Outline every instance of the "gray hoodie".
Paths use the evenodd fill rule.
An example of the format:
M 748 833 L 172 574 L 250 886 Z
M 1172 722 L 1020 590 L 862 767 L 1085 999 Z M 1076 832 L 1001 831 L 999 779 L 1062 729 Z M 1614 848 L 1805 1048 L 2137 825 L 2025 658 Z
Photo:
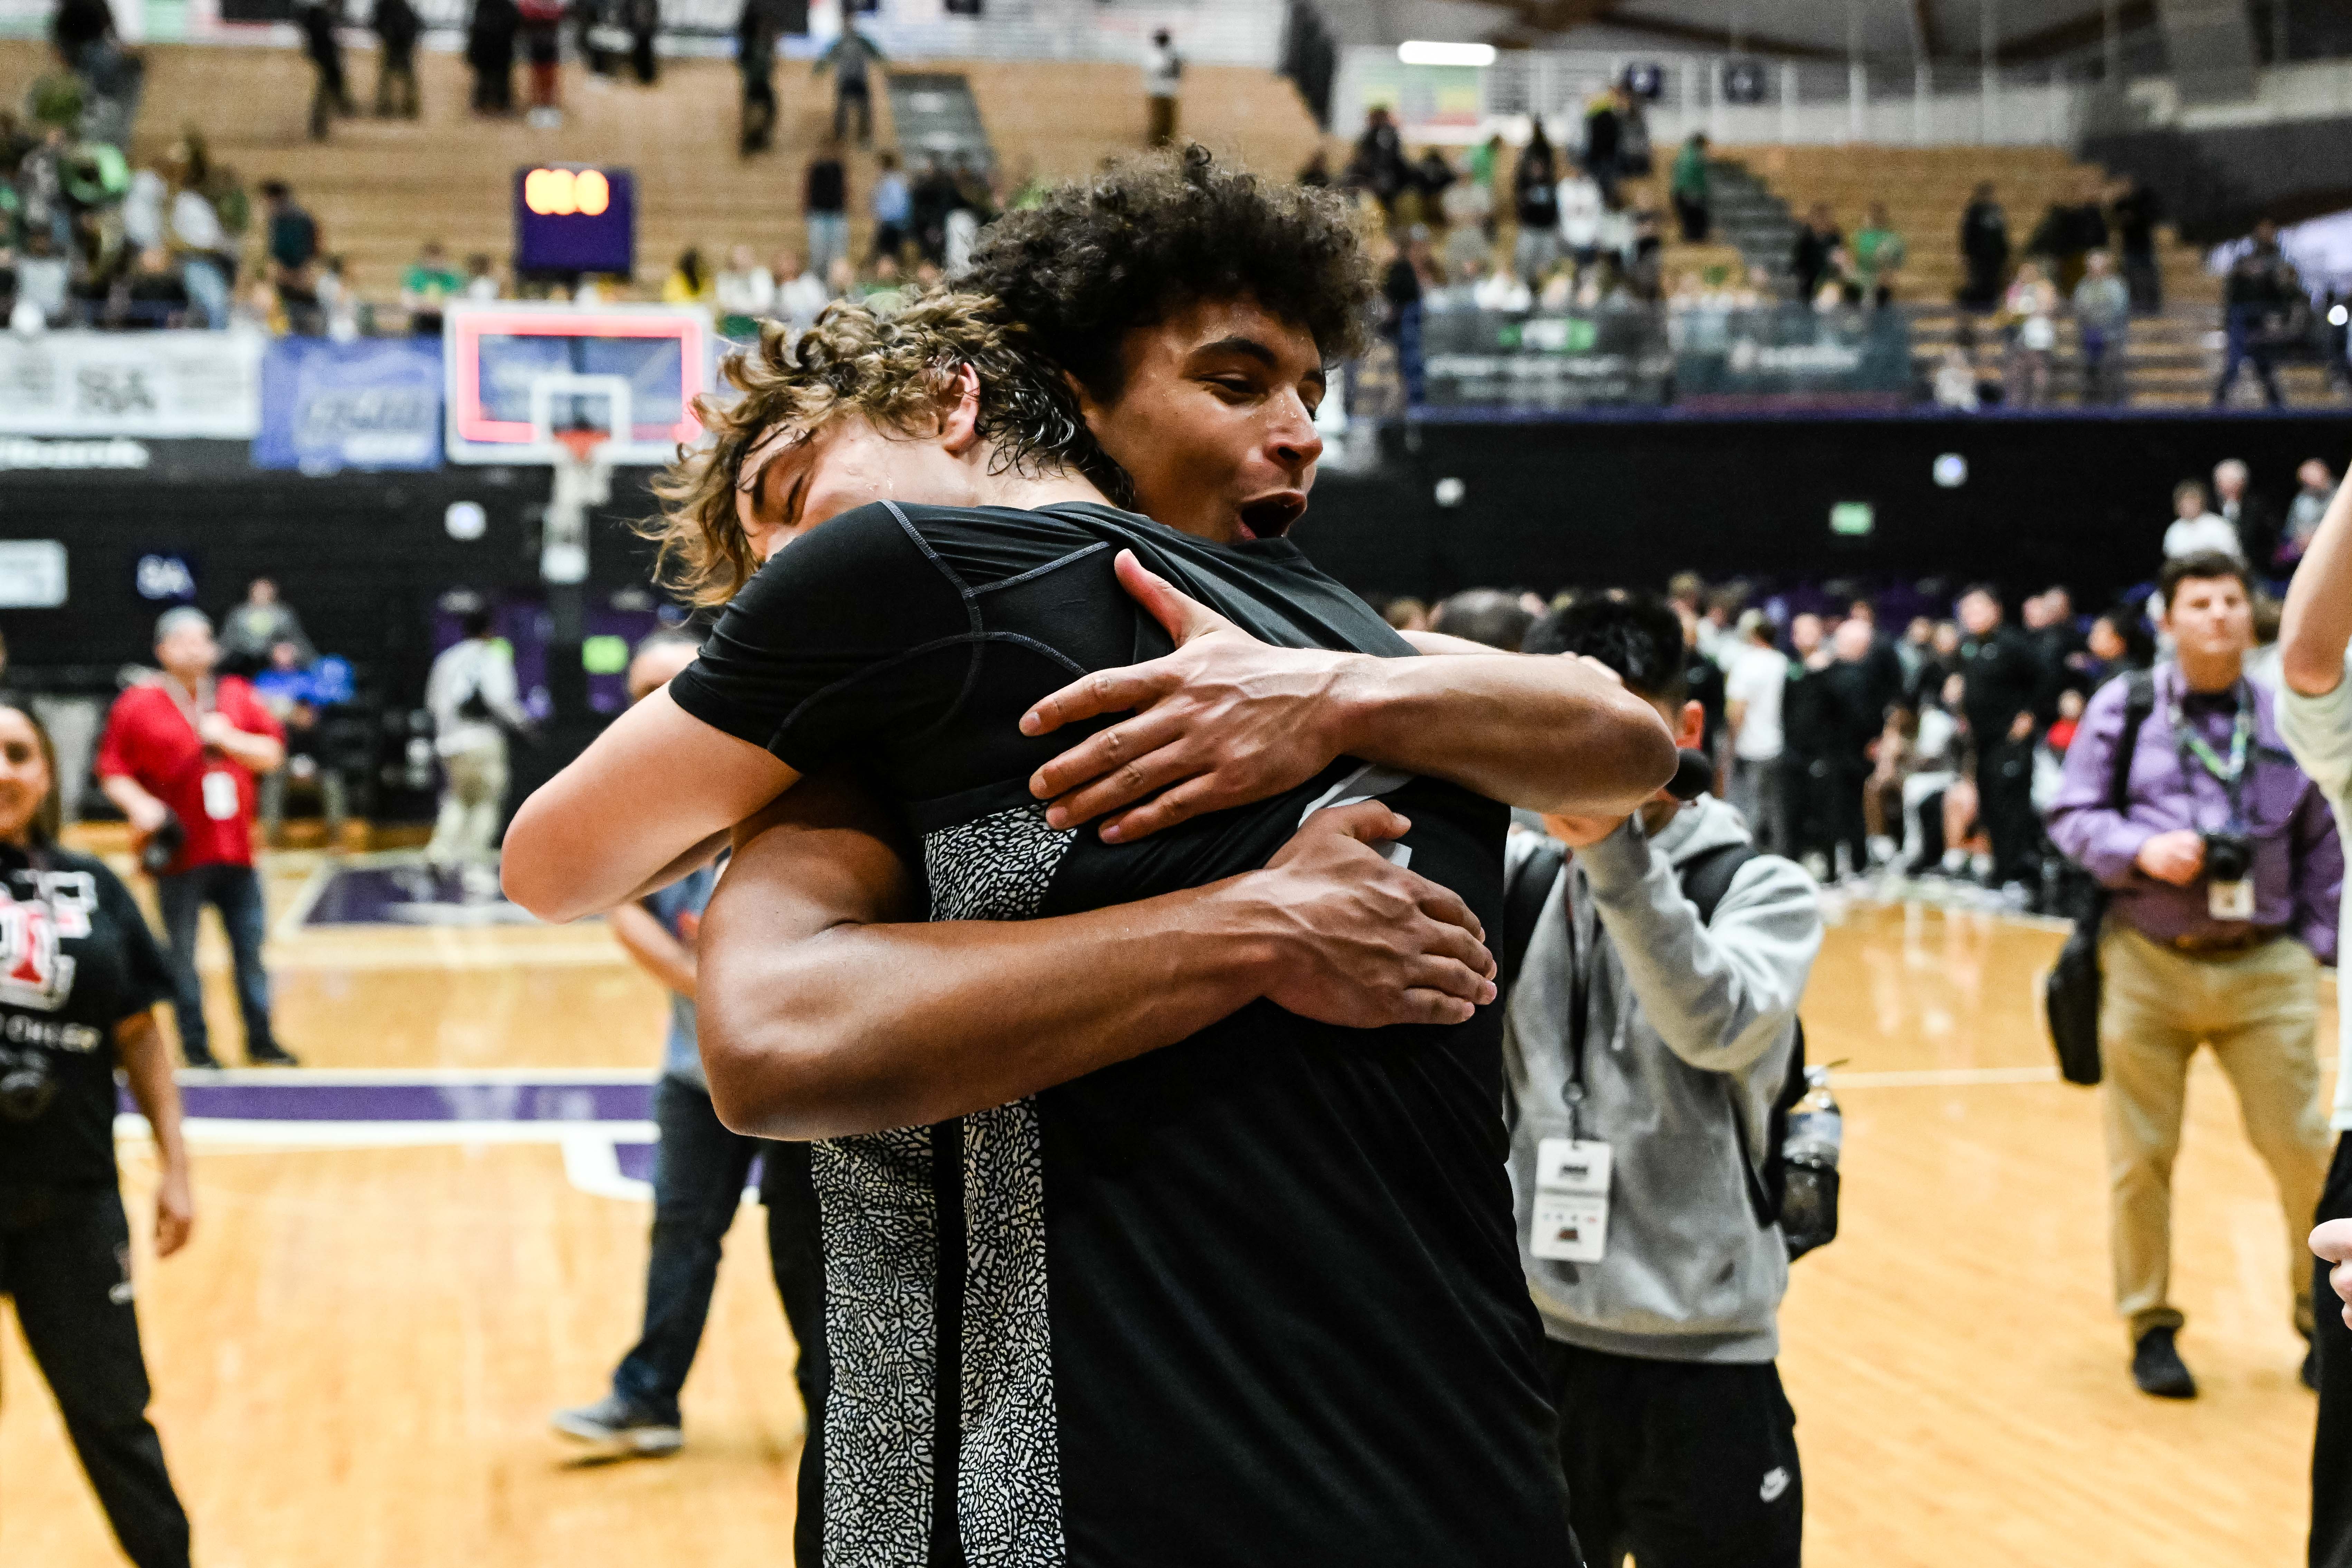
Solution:
M 1789 1269 L 1781 1234 L 1755 1221 L 1726 1084 L 1737 1083 L 1750 1147 L 1761 1152 L 1772 1099 L 1785 1079 L 1795 1037 L 1797 1006 L 1822 939 L 1817 885 L 1798 865 L 1762 855 L 1741 866 L 1708 926 L 1680 891 L 1677 868 L 1700 853 L 1750 837 L 1737 810 L 1709 796 L 1683 808 L 1651 842 L 1635 818 L 1601 842 L 1575 852 L 1547 901 L 1507 1005 L 1505 1060 L 1514 1105 L 1510 1164 L 1523 1268 L 1550 1338 L 1604 1352 L 1679 1362 L 1768 1362 L 1777 1356 L 1777 1310 Z M 1614 1166 L 1605 1256 L 1596 1264 L 1536 1259 L 1528 1247 L 1538 1142 L 1569 1135 L 1567 1010 L 1571 994 L 1568 917 L 1572 910 L 1587 998 L 1584 1089 L 1577 1135 L 1610 1143 Z M 1515 832 L 1508 856 L 1516 868 L 1536 841 Z

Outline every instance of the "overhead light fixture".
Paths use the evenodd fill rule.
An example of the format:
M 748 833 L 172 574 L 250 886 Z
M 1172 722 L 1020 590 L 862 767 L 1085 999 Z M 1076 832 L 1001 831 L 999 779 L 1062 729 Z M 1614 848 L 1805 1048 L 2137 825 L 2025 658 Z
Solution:
M 1398 46 L 1398 58 L 1404 65 L 1482 68 L 1493 65 L 1496 56 L 1495 46 L 1480 43 L 1455 43 L 1412 39 Z

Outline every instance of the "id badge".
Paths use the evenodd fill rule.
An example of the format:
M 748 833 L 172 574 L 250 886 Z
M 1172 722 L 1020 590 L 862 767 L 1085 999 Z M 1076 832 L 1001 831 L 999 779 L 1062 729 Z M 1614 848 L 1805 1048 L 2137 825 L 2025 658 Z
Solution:
M 2209 883 L 2209 915 L 2216 921 L 2250 921 L 2254 918 L 2256 905 L 2253 883 L 2250 878 L 2232 881 L 2216 881 Z
M 215 821 L 234 821 L 239 814 L 239 794 L 236 778 L 227 772 L 216 769 L 204 773 L 201 783 L 203 805 L 207 817 Z
M 1530 1254 L 1541 1259 L 1590 1263 L 1601 1261 L 1605 1250 L 1612 1167 L 1611 1146 L 1598 1141 L 1555 1138 L 1540 1141 L 1529 1243 Z

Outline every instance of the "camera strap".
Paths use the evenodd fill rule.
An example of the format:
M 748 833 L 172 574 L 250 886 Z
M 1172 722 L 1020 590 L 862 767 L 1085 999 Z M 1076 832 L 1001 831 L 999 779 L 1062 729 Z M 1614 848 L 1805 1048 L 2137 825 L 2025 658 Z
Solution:
M 2231 689 L 2237 710 L 2229 756 L 2226 762 L 2187 723 L 2179 692 L 2168 691 L 2167 714 L 2186 782 L 2192 761 L 2223 786 L 2228 805 L 2227 831 L 2241 832 L 2246 828 L 2243 808 L 2244 780 L 2251 751 L 2254 719 L 2253 701 L 2242 678 Z M 2189 812 L 2194 822 L 2193 796 Z

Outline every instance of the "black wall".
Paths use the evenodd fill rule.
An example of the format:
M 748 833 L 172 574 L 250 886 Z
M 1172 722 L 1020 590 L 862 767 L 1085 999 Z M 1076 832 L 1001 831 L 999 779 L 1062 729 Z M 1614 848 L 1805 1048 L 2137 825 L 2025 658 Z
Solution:
M 1317 562 L 1364 595 L 1438 595 L 1468 586 L 1662 585 L 1675 570 L 1788 579 L 1857 575 L 1903 583 L 1930 576 L 1997 581 L 2019 595 L 2063 582 L 2085 605 L 2155 574 L 2174 484 L 2234 455 L 2252 466 L 2255 489 L 2283 508 L 2302 459 L 2321 456 L 2340 472 L 2352 454 L 2352 420 L 2336 413 L 2301 416 L 2000 417 L 1643 422 L 1425 427 L 1416 452 L 1393 440 L 1379 475 L 1324 475 L 1296 537 Z M 1865 540 L 1832 535 L 1830 507 L 1852 500 L 1874 503 L 1876 531 Z M 1935 458 L 1949 451 L 1968 460 L 1968 482 L 1949 490 L 1933 482 Z M 1465 497 L 1451 510 L 1434 501 L 1438 480 L 1462 479 Z

